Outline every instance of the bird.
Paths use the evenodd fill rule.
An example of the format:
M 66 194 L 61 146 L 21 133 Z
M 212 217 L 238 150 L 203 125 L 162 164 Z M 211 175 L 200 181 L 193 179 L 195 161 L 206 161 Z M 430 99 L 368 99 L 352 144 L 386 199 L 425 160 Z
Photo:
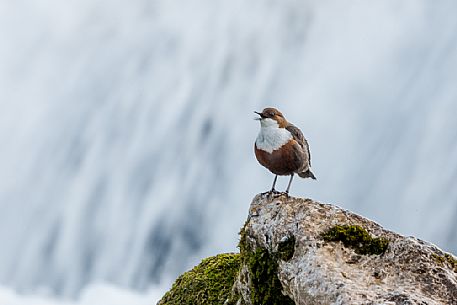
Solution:
M 288 196 L 292 181 L 295 174 L 303 178 L 317 179 L 311 170 L 311 157 L 308 143 L 300 129 L 287 121 L 280 111 L 271 107 L 267 107 L 261 112 L 254 111 L 259 117 L 255 119 L 260 121 L 261 128 L 255 142 L 255 156 L 259 163 L 275 175 L 272 187 L 270 191 L 265 193 L 280 193 L 275 190 L 275 186 L 278 176 L 285 176 L 290 175 L 290 179 L 285 194 Z

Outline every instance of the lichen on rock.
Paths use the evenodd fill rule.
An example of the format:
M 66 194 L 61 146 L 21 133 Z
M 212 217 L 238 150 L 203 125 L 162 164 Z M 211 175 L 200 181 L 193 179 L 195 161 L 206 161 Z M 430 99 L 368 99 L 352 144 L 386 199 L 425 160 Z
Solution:
M 204 259 L 198 266 L 180 276 L 175 282 L 172 287 L 159 302 L 158 305 L 204 305 L 223 304 L 228 298 L 236 276 L 239 270 L 240 264 L 240 254 L 228 253 L 230 254 L 222 254 L 212 257 Z

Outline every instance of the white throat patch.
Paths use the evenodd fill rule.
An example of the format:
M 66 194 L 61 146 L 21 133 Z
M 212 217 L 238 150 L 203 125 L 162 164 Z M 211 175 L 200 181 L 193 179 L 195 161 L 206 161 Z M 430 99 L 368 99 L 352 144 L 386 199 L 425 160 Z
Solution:
M 265 151 L 271 153 L 279 148 L 288 142 L 293 138 L 292 134 L 284 128 L 279 128 L 278 124 L 275 120 L 268 118 L 261 120 L 261 128 L 255 143 L 257 148 Z

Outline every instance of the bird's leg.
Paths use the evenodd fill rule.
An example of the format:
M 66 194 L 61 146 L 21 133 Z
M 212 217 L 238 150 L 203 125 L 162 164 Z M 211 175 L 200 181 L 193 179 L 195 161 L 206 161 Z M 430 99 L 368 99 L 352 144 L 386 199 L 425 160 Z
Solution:
M 275 189 L 275 183 L 276 185 L 278 174 L 277 176 L 276 174 L 273 182 L 272 189 L 271 188 L 270 193 L 276 193 L 277 191 Z
M 285 192 L 287 196 L 289 193 L 290 188 L 294 175 L 294 173 L 292 173 L 291 176 L 291 178 L 290 178 L 288 186 Z
M 276 175 L 274 179 L 273 184 L 271 190 L 260 194 L 263 195 L 268 194 L 269 196 L 275 194 L 279 193 L 279 192 L 275 190 L 275 186 L 277 179 L 278 176 Z

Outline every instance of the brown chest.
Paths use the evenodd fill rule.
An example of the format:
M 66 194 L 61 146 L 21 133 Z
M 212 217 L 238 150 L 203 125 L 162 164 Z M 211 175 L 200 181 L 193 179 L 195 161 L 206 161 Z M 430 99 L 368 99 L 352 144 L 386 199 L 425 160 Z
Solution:
M 302 167 L 303 161 L 301 156 L 298 150 L 299 149 L 298 144 L 295 140 L 292 139 L 287 143 L 279 148 L 270 153 L 266 151 L 259 149 L 255 146 L 255 154 L 257 159 L 259 163 L 268 169 L 273 173 L 279 175 L 289 175 L 297 171 Z

